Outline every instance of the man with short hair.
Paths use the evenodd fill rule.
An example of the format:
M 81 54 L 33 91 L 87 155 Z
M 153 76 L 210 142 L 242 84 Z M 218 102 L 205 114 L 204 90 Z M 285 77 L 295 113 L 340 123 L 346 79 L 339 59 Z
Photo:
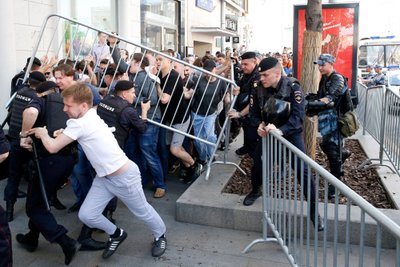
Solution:
M 165 252 L 167 243 L 165 236 L 166 228 L 164 223 L 160 216 L 146 200 L 141 183 L 140 173 L 136 164 L 129 160 L 119 146 L 113 134 L 106 123 L 96 114 L 96 110 L 92 108 L 92 93 L 86 85 L 80 84 L 75 84 L 63 91 L 64 109 L 70 119 L 67 122 L 67 127 L 54 138 L 49 136 L 46 128 L 33 128 L 30 133 L 34 133 L 36 137 L 40 139 L 45 147 L 50 153 L 54 153 L 76 140 L 82 147 L 97 174 L 90 190 L 79 212 L 79 219 L 90 227 L 100 229 L 110 235 L 107 245 L 102 255 L 104 259 L 109 258 L 126 238 L 127 234 L 123 229 L 119 228 L 101 214 L 109 201 L 115 196 L 121 199 L 131 212 L 146 223 L 154 235 L 154 240 L 152 248 L 152 255 L 157 258 Z
M 230 119 L 239 119 L 243 129 L 243 137 L 244 141 L 243 146 L 236 150 L 235 153 L 240 156 L 247 154 L 254 155 L 255 148 L 257 143 L 258 137 L 257 133 L 258 121 L 253 119 L 249 114 L 249 105 L 250 95 L 256 86 L 259 79 L 259 75 L 257 61 L 257 54 L 254 52 L 248 51 L 241 56 L 241 66 L 243 75 L 237 84 L 239 87 L 234 94 L 237 94 L 239 88 L 240 91 L 235 102 L 234 110 L 227 112 Z M 234 120 L 232 126 L 236 128 Z
M 14 217 L 14 205 L 18 196 L 18 189 L 24 169 L 22 166 L 28 163 L 32 158 L 32 153 L 20 147 L 20 134 L 22 127 L 23 112 L 25 108 L 32 100 L 39 99 L 36 89 L 40 84 L 46 81 L 46 79 L 43 73 L 36 71 L 30 73 L 28 81 L 28 86 L 24 87 L 18 91 L 11 105 L 10 114 L 10 118 L 8 135 L 11 147 L 9 161 L 9 175 L 6 186 L 4 190 L 4 199 L 6 202 L 6 215 L 8 222 L 13 221 Z
M 110 59 L 110 48 L 107 44 L 107 35 L 104 33 L 99 31 L 97 35 L 98 39 L 98 43 L 95 44 L 91 53 L 94 59 L 95 67 L 95 72 L 97 72 L 101 60 L 106 59 Z
M 292 77 L 282 76 L 282 66 L 276 58 L 270 57 L 262 60 L 259 65 L 260 81 L 256 89 L 252 92 L 250 104 L 250 114 L 260 121 L 257 132 L 260 137 L 266 137 L 270 131 L 276 131 L 304 153 L 305 149 L 303 135 L 303 123 L 305 112 L 305 107 L 303 91 L 298 81 Z M 303 189 L 303 194 L 307 200 L 309 192 L 310 212 L 309 217 L 318 231 L 323 231 L 322 220 L 318 214 L 315 222 L 315 216 L 318 211 L 318 207 L 315 200 L 316 194 L 315 189 L 314 178 L 312 176 L 308 185 L 308 171 L 307 166 L 302 165 L 299 158 L 295 159 L 294 156 L 290 161 L 291 167 L 296 173 L 297 178 Z M 262 174 L 262 164 L 266 164 L 261 161 L 262 147 L 262 143 L 259 139 L 254 158 L 254 162 L 251 173 L 252 190 L 244 199 L 243 204 L 246 206 L 252 205 L 257 198 L 261 196 Z M 275 105 L 271 110 L 265 111 L 265 104 L 271 99 L 275 101 L 281 101 L 291 108 L 290 110 L 284 109 L 285 113 L 275 109 Z
M 162 113 L 163 123 L 179 131 L 187 132 L 190 122 L 188 108 L 188 102 L 184 97 L 182 80 L 179 74 L 173 69 L 171 60 L 159 54 L 156 58 L 157 69 L 159 69 L 160 87 L 157 87 L 157 92 L 161 103 L 160 105 Z M 188 152 L 182 146 L 185 136 L 173 131 L 167 131 L 167 143 L 170 143 L 170 152 L 179 159 L 180 159 L 188 170 L 190 181 L 194 181 L 201 174 L 202 166 L 201 164 L 196 162 Z M 168 51 L 161 51 L 167 55 Z
M 346 78 L 341 74 L 336 72 L 334 68 L 335 58 L 329 54 L 321 54 L 318 59 L 314 64 L 318 64 L 318 68 L 322 76 L 319 85 L 317 96 L 320 101 L 327 105 L 331 105 L 331 108 L 328 108 L 318 114 L 318 127 L 322 137 L 322 141 L 320 145 L 321 149 L 327 156 L 329 163 L 331 174 L 340 180 L 343 175 L 343 162 L 349 157 L 351 153 L 343 149 L 343 137 L 338 128 L 338 116 L 344 114 L 348 111 L 353 110 L 353 107 L 351 99 L 350 90 L 348 90 Z M 329 184 L 328 193 L 328 197 L 332 199 L 335 195 L 335 187 Z

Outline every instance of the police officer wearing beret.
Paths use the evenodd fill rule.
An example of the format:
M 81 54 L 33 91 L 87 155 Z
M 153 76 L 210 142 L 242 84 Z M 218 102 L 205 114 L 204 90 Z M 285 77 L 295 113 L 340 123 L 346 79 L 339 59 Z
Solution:
M 305 151 L 303 135 L 303 121 L 305 114 L 305 107 L 303 91 L 298 81 L 291 77 L 282 76 L 282 66 L 276 58 L 270 57 L 262 60 L 259 65 L 260 81 L 256 89 L 251 96 L 252 100 L 250 106 L 250 116 L 257 117 L 261 120 L 257 130 L 259 137 L 266 137 L 270 131 L 277 131 L 301 151 Z M 261 139 L 258 143 L 251 173 L 252 190 L 245 198 L 243 204 L 247 206 L 252 205 L 257 198 L 261 196 L 262 174 L 262 163 L 261 159 L 262 149 Z M 318 231 L 323 231 L 322 220 L 318 214 L 318 225 L 315 225 L 315 212 L 317 208 L 315 201 L 315 186 L 313 176 L 310 180 L 310 199 L 311 211 L 310 218 L 314 225 L 318 227 Z M 297 172 L 298 180 L 303 175 L 304 196 L 307 198 L 308 190 L 308 171 L 305 166 L 302 174 L 300 161 L 298 159 L 296 163 L 293 159 L 291 167 Z M 278 112 L 273 105 L 271 109 L 266 111 L 265 108 L 270 101 L 284 103 L 284 112 Z
M 28 85 L 19 90 L 13 100 L 10 111 L 10 118 L 8 135 L 11 147 L 9 161 L 9 175 L 6 186 L 4 190 L 4 199 L 6 202 L 6 215 L 9 222 L 14 219 L 14 205 L 18 196 L 18 189 L 24 170 L 21 166 L 28 163 L 32 158 L 32 153 L 20 147 L 20 135 L 22 124 L 22 115 L 25 108 L 31 101 L 39 99 L 35 88 L 41 83 L 46 81 L 44 74 L 37 71 L 35 71 L 30 73 L 28 81 Z
M 240 156 L 249 153 L 251 157 L 254 155 L 254 151 L 258 141 L 257 129 L 259 122 L 257 118 L 252 118 L 249 114 L 250 93 L 256 88 L 259 79 L 259 75 L 257 61 L 257 54 L 254 52 L 245 52 L 241 57 L 241 66 L 243 75 L 237 84 L 239 88 L 236 88 L 233 93 L 238 96 L 233 110 L 228 112 L 229 118 L 234 119 L 238 119 L 243 128 L 244 136 L 244 142 L 243 146 L 235 151 L 236 154 Z M 232 120 L 232 128 L 239 127 L 236 122 Z
M 329 54 L 321 54 L 318 59 L 314 64 L 318 64 L 318 68 L 322 76 L 319 85 L 317 96 L 319 100 L 327 105 L 332 104 L 333 108 L 328 109 L 319 113 L 318 116 L 318 123 L 319 131 L 322 136 L 322 142 L 320 146 L 324 153 L 327 155 L 332 175 L 339 179 L 343 175 L 342 166 L 343 162 L 349 157 L 351 153 L 343 149 L 343 137 L 337 127 L 337 113 L 343 114 L 350 110 L 353 110 L 353 107 L 349 90 L 347 90 L 347 82 L 345 77 L 334 70 L 334 66 L 335 58 Z M 335 187 L 329 184 L 328 193 L 329 199 L 335 196 Z

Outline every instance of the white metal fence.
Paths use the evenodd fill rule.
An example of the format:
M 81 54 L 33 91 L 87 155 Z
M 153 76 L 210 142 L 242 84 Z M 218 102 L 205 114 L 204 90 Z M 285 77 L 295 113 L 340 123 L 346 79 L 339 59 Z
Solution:
M 262 155 L 263 167 L 263 237 L 255 240 L 245 248 L 243 252 L 249 251 L 254 244 L 265 242 L 277 242 L 287 256 L 292 266 L 400 266 L 400 226 L 394 222 L 314 161 L 281 136 L 273 132 L 263 139 Z M 324 197 L 319 200 L 317 193 L 315 201 L 317 202 L 315 215 L 320 214 L 325 226 L 323 232 L 318 232 L 310 220 L 312 204 L 303 197 L 303 178 L 307 179 L 307 184 L 310 185 L 310 179 L 315 179 L 316 192 L 323 192 Z M 301 162 L 294 167 L 302 169 L 309 168 L 306 178 L 303 171 L 297 172 L 286 168 L 292 165 L 293 160 Z M 336 191 L 333 203 L 328 202 L 328 184 L 332 184 Z M 340 205 L 340 197 L 344 197 L 348 200 L 346 205 Z M 268 237 L 268 231 L 273 234 Z M 388 251 L 387 247 L 393 249 Z M 300 173 L 301 177 L 297 177 Z

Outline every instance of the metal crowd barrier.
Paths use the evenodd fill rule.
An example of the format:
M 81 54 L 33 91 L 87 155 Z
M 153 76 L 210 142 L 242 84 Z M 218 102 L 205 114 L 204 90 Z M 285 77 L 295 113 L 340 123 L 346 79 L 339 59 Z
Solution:
M 43 24 L 35 47 L 32 52 L 32 60 L 30 61 L 27 69 L 30 70 L 33 62 L 33 57 L 40 58 L 45 55 L 49 58 L 55 56 L 61 59 L 58 64 L 63 63 L 67 63 L 72 60 L 75 68 L 80 61 L 87 59 L 87 56 L 92 54 L 93 49 L 98 42 L 98 33 L 100 32 L 118 39 L 118 47 L 128 49 L 131 54 L 138 53 L 142 53 L 143 57 L 139 63 L 141 65 L 145 56 L 148 56 L 150 64 L 146 74 L 145 80 L 151 80 L 153 84 L 151 91 L 157 90 L 155 81 L 161 70 L 157 70 L 152 73 L 155 67 L 155 58 L 160 55 L 165 59 L 171 61 L 174 69 L 183 77 L 183 69 L 188 66 L 192 74 L 196 73 L 198 80 L 202 77 L 211 76 L 216 79 L 215 83 L 223 85 L 224 91 L 223 100 L 227 94 L 231 99 L 225 106 L 226 112 L 232 109 L 236 100 L 231 93 L 232 89 L 236 87 L 235 83 L 227 78 L 220 76 L 176 58 L 136 43 L 132 42 L 121 36 L 104 31 L 69 18 L 54 14 L 47 16 Z M 227 149 L 225 149 L 223 161 L 212 161 L 216 153 L 219 144 L 223 139 L 229 127 L 230 120 L 225 119 L 215 143 L 208 140 L 208 136 L 202 138 L 193 134 L 193 122 L 191 122 L 188 131 L 182 131 L 175 129 L 162 117 L 161 122 L 156 120 L 152 117 L 148 118 L 148 122 L 178 133 L 212 147 L 213 152 L 207 164 L 206 181 L 209 177 L 211 164 L 228 164 L 233 165 L 244 173 L 244 171 L 235 163 L 227 161 L 226 153 Z M 119 71 L 123 70 L 127 75 L 130 68 L 131 61 L 123 63 L 119 53 L 115 53 L 116 45 L 105 58 L 109 59 L 105 68 L 98 76 L 98 84 L 97 88 L 101 91 L 101 86 L 105 78 L 107 70 L 112 66 Z M 194 93 L 189 100 L 184 99 L 184 94 L 179 95 L 179 104 L 183 101 L 188 101 L 188 107 L 185 111 L 185 114 L 193 113 L 197 115 L 199 110 L 191 110 L 191 104 L 194 98 Z M 200 105 L 208 105 L 207 113 L 203 116 L 213 115 L 209 112 L 212 104 L 203 102 L 204 93 L 200 100 Z M 137 95 L 141 96 L 143 87 L 141 88 L 136 88 Z M 177 80 L 173 82 L 175 85 L 170 96 L 174 96 Z M 152 103 L 157 109 L 160 105 L 160 99 L 156 103 Z M 111 85 L 117 78 L 116 72 L 112 78 Z M 199 82 L 197 82 L 193 89 L 195 93 L 198 88 Z M 88 69 L 88 63 L 85 61 L 84 71 Z M 200 127 L 199 133 L 205 126 L 204 121 Z M 212 83 L 208 83 L 204 89 L 205 92 Z M 173 116 L 173 118 L 177 117 L 177 108 Z M 229 135 L 226 139 L 226 148 L 229 140 Z M 183 86 L 188 86 L 188 80 Z M 171 70 L 167 76 L 169 80 Z M 214 92 L 212 99 L 216 97 Z M 166 89 L 164 85 L 162 92 Z M 94 67 L 98 69 L 99 65 Z M 169 102 L 166 107 L 169 108 Z M 135 82 L 137 75 L 133 81 Z
M 292 266 L 400 266 L 400 226 L 394 222 L 314 161 L 281 136 L 273 132 L 262 140 L 263 148 L 262 152 L 263 190 L 262 202 L 263 216 L 263 230 L 262 237 L 253 241 L 244 249 L 243 253 L 248 252 L 256 243 L 276 242 L 281 248 Z M 323 232 L 318 232 L 310 220 L 311 208 L 310 202 L 303 197 L 303 178 L 310 180 L 315 177 L 316 191 L 316 203 L 321 202 L 316 206 L 325 226 Z M 306 178 L 301 170 L 300 184 L 296 172 L 286 166 L 291 166 L 292 161 L 300 159 L 300 164 L 294 167 L 303 170 L 306 166 L 309 171 Z M 334 199 L 329 204 L 328 197 L 328 184 L 332 184 L 336 190 Z M 339 205 L 344 198 L 348 201 L 345 205 Z
M 357 83 L 360 103 L 357 108 L 356 111 L 363 128 L 363 136 L 368 132 L 378 143 L 380 148 L 379 151 L 379 157 L 368 159 L 361 164 L 359 168 L 367 168 L 375 166 L 385 166 L 392 170 L 392 172 L 400 175 L 400 142 L 398 136 L 400 129 L 400 96 L 390 89 L 383 86 L 377 86 L 368 88 L 361 84 Z M 384 161 L 389 161 L 391 165 L 384 163 Z M 386 155 L 387 159 L 384 159 L 384 152 Z M 378 161 L 378 163 L 372 163 L 372 161 Z

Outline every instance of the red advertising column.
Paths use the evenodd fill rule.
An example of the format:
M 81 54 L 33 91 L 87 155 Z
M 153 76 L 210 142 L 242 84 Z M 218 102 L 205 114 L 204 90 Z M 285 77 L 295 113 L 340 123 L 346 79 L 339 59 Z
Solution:
M 357 73 L 357 60 L 358 38 L 358 21 L 359 3 L 349 3 L 347 4 L 327 4 L 322 6 L 322 19 L 323 23 L 322 40 L 322 53 L 328 53 L 334 56 L 336 60 L 334 67 L 341 74 L 348 78 L 348 84 L 351 88 L 355 88 Z M 303 36 L 306 29 L 305 15 L 306 9 L 305 5 L 294 6 L 293 53 L 293 62 L 294 76 L 300 79 L 302 56 L 302 52 Z

